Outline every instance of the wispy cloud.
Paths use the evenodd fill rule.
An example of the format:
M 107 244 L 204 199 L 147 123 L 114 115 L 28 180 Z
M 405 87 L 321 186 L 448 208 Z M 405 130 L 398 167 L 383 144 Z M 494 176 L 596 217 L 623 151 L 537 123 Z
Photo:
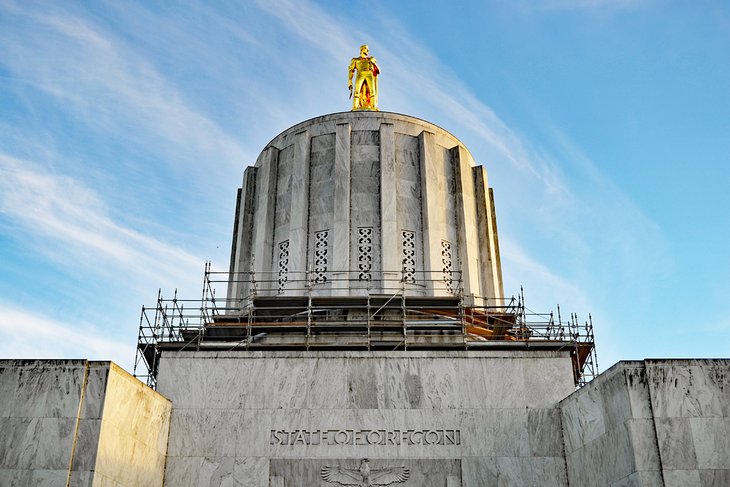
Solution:
M 105 204 L 97 194 L 82 183 L 70 177 L 51 173 L 38 163 L 13 158 L 0 152 L 0 214 L 32 234 L 42 236 L 45 247 L 56 252 L 60 250 L 77 257 L 75 265 L 89 265 L 92 270 L 102 261 L 105 267 L 111 264 L 129 274 L 143 275 L 158 280 L 190 279 L 193 268 L 198 274 L 203 260 L 177 247 L 145 235 L 117 223 L 108 214 Z
M 43 315 L 17 307 L 7 302 L 0 302 L 0 334 L 3 338 L 0 344 L 0 357 L 7 358 L 82 358 L 94 360 L 112 360 L 128 370 L 132 370 L 133 344 L 121 342 L 109 338 L 109 333 L 89 325 L 58 321 Z
M 14 77 L 54 98 L 93 129 L 134 138 L 135 142 L 155 140 L 147 146 L 177 156 L 164 159 L 177 162 L 171 169 L 176 170 L 182 164 L 186 165 L 186 171 L 215 170 L 220 166 L 237 165 L 251 156 L 238 140 L 228 134 L 215 122 L 196 108 L 193 103 L 160 73 L 144 56 L 137 53 L 108 31 L 84 18 L 53 9 L 27 8 L 19 11 L 5 7 L 6 12 L 23 20 L 17 28 L 8 23 L 0 32 L 0 46 L 4 54 L 0 61 Z M 17 29 L 27 28 L 29 23 L 35 27 L 33 36 L 19 35 Z M 201 156 L 218 164 L 205 167 L 200 163 Z
M 535 301 L 595 309 L 596 296 L 587 284 L 621 268 L 617 281 L 635 282 L 656 264 L 636 240 L 662 240 L 657 226 L 574 144 L 549 121 L 543 126 L 554 130 L 552 147 L 538 147 L 509 124 L 450 68 L 394 19 L 379 17 L 364 25 L 338 18 L 312 1 L 260 1 L 254 4 L 225 3 L 215 7 L 191 0 L 181 16 L 173 10 L 160 13 L 146 4 L 120 5 L 109 1 L 102 19 L 89 10 L 58 5 L 1 7 L 8 15 L 0 21 L 0 64 L 7 86 L 45 96 L 86 133 L 96 131 L 127 146 L 139 142 L 156 167 L 138 167 L 134 176 L 144 181 L 148 171 L 173 171 L 190 182 L 203 172 L 225 170 L 228 176 L 241 171 L 276 132 L 305 118 L 328 111 L 347 110 L 345 66 L 361 42 L 368 42 L 383 66 L 381 108 L 430 119 L 459 136 L 491 173 L 503 176 L 496 186 L 500 219 L 506 206 L 516 224 L 501 225 L 505 275 L 512 287 L 527 284 L 528 303 L 537 292 L 543 294 Z M 64 161 L 50 163 L 40 149 L 0 154 L 0 216 L 32 235 L 45 253 L 63 252 L 107 263 L 129 275 L 142 276 L 163 287 L 198 281 L 201 261 L 171 239 L 149 237 L 140 229 L 151 222 L 131 226 L 118 218 L 113 196 L 100 191 L 84 170 L 95 162 L 83 153 L 82 170 L 68 171 Z M 641 0 L 547 0 L 522 2 L 534 10 L 606 10 L 639 6 Z M 229 186 L 178 187 L 180 212 L 201 205 L 220 211 L 220 190 L 234 194 L 236 181 Z M 603 274 L 576 281 L 583 263 L 581 255 L 611 246 L 611 257 L 584 262 L 604 262 Z M 524 240 L 540 233 L 534 241 L 554 249 L 570 266 L 556 257 L 551 267 L 539 263 L 537 244 Z M 129 174 L 100 165 L 91 169 L 117 182 L 127 181 Z M 141 192 L 121 187 L 122 199 L 134 202 Z M 195 99 L 199 87 L 216 91 L 204 101 Z M 585 235 L 585 228 L 600 231 L 600 235 Z M 166 65 L 166 55 L 180 56 Z M 32 142 L 26 133 L 14 138 Z M 168 24 L 167 14 L 181 17 Z M 173 222 L 168 231 L 182 232 Z M 161 228 L 165 216 L 155 215 Z M 152 207 L 158 201 L 139 201 Z M 231 224 L 227 213 L 222 227 Z M 21 19 L 17 26 L 6 19 Z M 217 36 L 212 43 L 205 35 Z
M 497 210 L 503 224 L 506 213 L 521 221 L 500 226 L 507 295 L 515 293 L 525 284 L 528 305 L 540 312 L 554 309 L 559 302 L 565 314 L 576 310 L 584 321 L 591 311 L 598 317 L 599 334 L 605 339 L 606 355 L 612 360 L 621 358 L 622 327 L 637 325 L 622 322 L 626 317 L 614 311 L 616 297 L 639 304 L 648 284 L 671 265 L 665 238 L 660 229 L 600 168 L 549 119 L 544 120 L 543 128 L 554 140 L 547 146 L 537 147 L 507 123 L 473 91 L 441 60 L 408 34 L 407 28 L 390 18 L 379 18 L 372 24 L 383 30 L 363 32 L 360 25 L 344 23 L 308 2 L 267 2 L 267 11 L 281 22 L 283 29 L 311 48 L 303 50 L 336 68 L 354 54 L 354 50 L 363 40 L 374 39 L 370 49 L 383 65 L 381 107 L 431 119 L 459 136 L 492 174 L 499 174 Z M 569 8 L 568 2 L 547 2 L 542 7 Z M 603 9 L 602 2 L 586 2 L 581 8 Z M 553 268 L 541 263 L 538 255 L 549 255 Z M 605 291 L 607 285 L 618 290 L 609 296 Z M 627 8 L 637 2 L 617 2 Z M 311 32 L 326 32 L 321 38 Z M 503 233 L 506 226 L 514 233 Z
M 569 281 L 564 277 L 544 264 L 539 262 L 529 255 L 522 245 L 510 239 L 502 239 L 501 245 L 504 249 L 502 254 L 505 278 L 512 282 L 523 283 L 526 287 L 526 300 L 535 304 L 531 305 L 534 309 L 542 311 L 549 310 L 554 310 L 556 305 L 568 304 L 571 310 L 576 309 L 586 310 L 590 309 L 590 303 L 583 289 L 577 283 Z M 534 294 L 539 289 L 539 296 Z
M 496 150 L 520 171 L 538 178 L 554 192 L 564 191 L 552 167 L 543 160 L 526 145 L 491 108 L 482 102 L 459 80 L 458 76 L 431 53 L 408 35 L 406 29 L 391 18 L 380 18 L 377 23 L 390 35 L 377 37 L 381 39 L 377 47 L 377 58 L 385 61 L 390 69 L 383 77 L 388 86 L 380 88 L 393 107 L 404 107 L 404 112 L 418 114 L 420 107 L 425 107 L 464 128 Z M 357 52 L 352 51 L 365 39 L 373 36 L 373 32 L 364 32 L 357 26 L 343 24 L 312 3 L 283 0 L 278 2 L 260 2 L 261 7 L 280 20 L 288 31 L 317 48 L 318 56 L 324 53 L 334 65 L 342 65 Z

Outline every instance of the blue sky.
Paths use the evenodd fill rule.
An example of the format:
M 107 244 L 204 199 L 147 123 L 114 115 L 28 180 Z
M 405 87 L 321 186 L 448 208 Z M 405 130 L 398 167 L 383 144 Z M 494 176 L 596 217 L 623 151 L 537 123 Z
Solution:
M 270 139 L 291 125 L 321 114 L 348 110 L 346 67 L 361 43 L 368 43 L 380 66 L 380 109 L 422 117 L 456 134 L 487 169 L 495 193 L 506 293 L 517 294 L 524 285 L 528 307 L 536 311 L 563 310 L 594 317 L 601 370 L 624 358 L 730 356 L 730 218 L 730 4 L 721 0 L 535 0 L 454 2 L 268 1 L 254 2 L 33 2 L 0 0 L 0 357 L 79 357 L 115 360 L 131 372 L 141 305 L 154 303 L 158 290 L 198 298 L 205 260 L 221 271 L 227 269 L 236 191 L 244 171 Z

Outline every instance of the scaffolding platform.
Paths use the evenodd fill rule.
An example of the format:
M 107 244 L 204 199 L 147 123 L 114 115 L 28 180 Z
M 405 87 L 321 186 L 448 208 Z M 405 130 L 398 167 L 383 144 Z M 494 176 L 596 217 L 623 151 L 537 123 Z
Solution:
M 403 284 L 393 295 L 368 289 L 355 296 L 335 296 L 312 292 L 313 286 L 303 286 L 299 294 L 258 295 L 254 293 L 236 301 L 216 299 L 216 287 L 228 289 L 232 278 L 241 276 L 213 272 L 206 264 L 202 298 L 198 300 L 179 299 L 176 292 L 172 299 L 164 299 L 159 292 L 156 306 L 142 308 L 134 373 L 151 386 L 155 386 L 160 355 L 165 351 L 238 350 L 365 350 L 393 351 L 414 350 L 568 350 L 571 354 L 576 385 L 581 386 L 598 374 L 592 321 L 582 323 L 571 313 L 569 321 L 563 323 L 559 313 L 540 314 L 531 312 L 524 306 L 524 296 L 495 300 L 461 295 L 456 285 L 449 294 L 426 296 L 418 289 L 429 288 L 426 284 L 414 291 Z

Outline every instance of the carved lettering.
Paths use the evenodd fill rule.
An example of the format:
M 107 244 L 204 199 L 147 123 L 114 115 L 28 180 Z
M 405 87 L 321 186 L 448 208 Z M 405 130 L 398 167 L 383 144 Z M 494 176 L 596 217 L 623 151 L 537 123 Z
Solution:
M 354 445 L 358 446 L 377 445 L 426 445 L 457 446 L 461 445 L 460 429 L 430 429 L 420 430 L 416 429 L 402 430 L 367 429 L 361 430 L 344 429 L 312 430 L 297 429 L 292 431 L 284 430 L 270 430 L 270 445 L 295 446 L 325 445 L 332 446 Z
M 309 434 L 305 434 L 305 432 L 301 430 L 297 430 L 293 435 L 294 439 L 292 442 L 293 445 L 301 444 L 304 445 L 310 444 L 309 438 Z
M 273 445 L 279 445 L 283 444 L 283 440 L 281 436 L 280 437 L 281 431 L 271 430 L 271 437 L 270 444 Z
M 371 445 L 378 445 L 382 444 L 383 436 L 379 430 L 372 430 L 367 433 L 366 438 L 367 443 Z
M 399 445 L 400 445 L 400 437 L 398 436 L 396 431 L 386 431 L 385 434 L 386 440 L 386 444 Z
M 445 430 L 443 431 L 444 439 L 444 444 L 449 445 L 456 445 L 456 430 Z
M 442 432 L 432 430 L 424 433 L 424 437 L 426 445 L 437 445 L 443 443 L 443 437 Z

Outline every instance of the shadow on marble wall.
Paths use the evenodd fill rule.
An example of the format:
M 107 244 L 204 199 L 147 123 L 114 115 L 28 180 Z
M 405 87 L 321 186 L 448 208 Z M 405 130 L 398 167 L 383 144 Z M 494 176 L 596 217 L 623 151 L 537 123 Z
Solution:
M 84 360 L 0 360 L 0 486 L 79 485 L 162 486 L 171 406 L 170 402 L 111 362 L 92 362 Z
M 730 360 L 699 360 L 653 360 L 620 362 L 586 386 L 560 402 L 569 484 L 581 486 L 604 485 L 730 486 Z

